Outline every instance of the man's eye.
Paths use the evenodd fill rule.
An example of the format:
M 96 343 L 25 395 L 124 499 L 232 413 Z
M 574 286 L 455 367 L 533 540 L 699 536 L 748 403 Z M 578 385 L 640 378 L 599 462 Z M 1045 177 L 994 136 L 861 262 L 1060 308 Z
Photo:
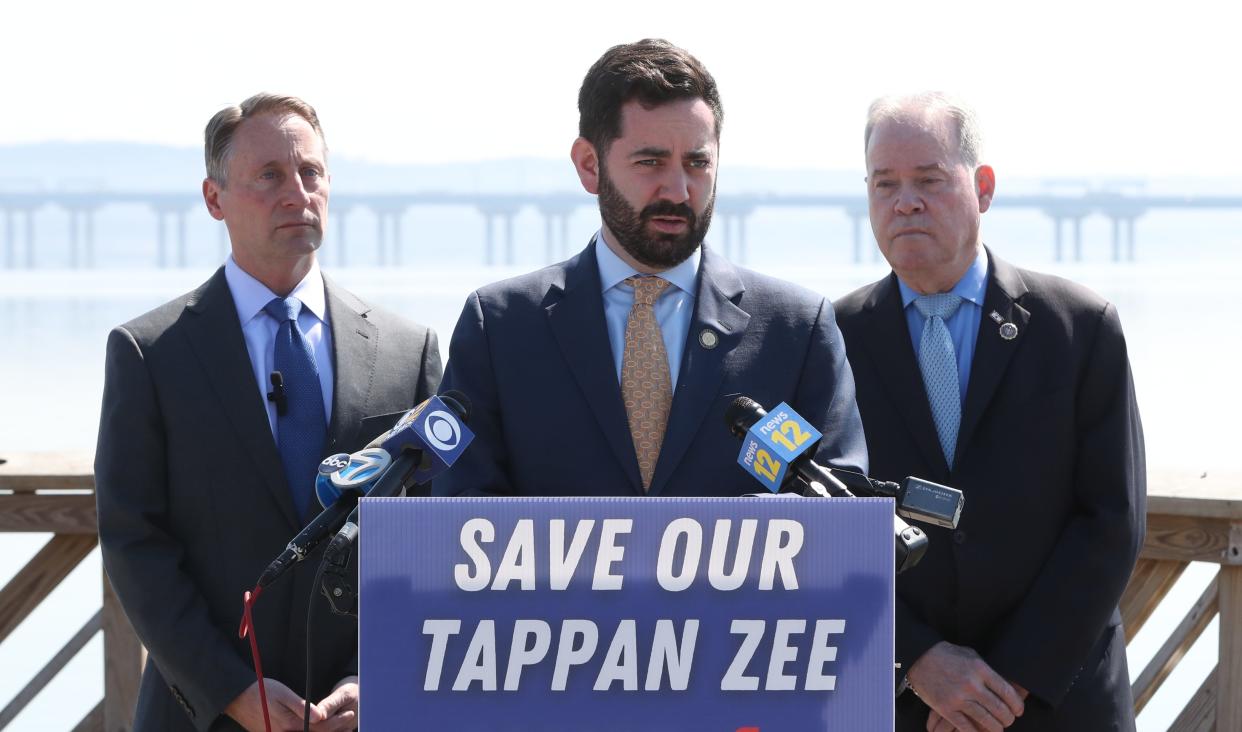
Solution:
M 895 183 L 892 181 L 878 181 L 874 184 L 876 189 L 884 189 L 886 190 L 895 187 Z
M 710 167 L 711 163 L 709 160 L 703 159 L 697 159 L 689 161 L 690 167 L 694 168 L 698 168 L 702 169 Z
M 261 172 L 259 176 L 260 180 L 274 180 L 277 176 L 277 172 L 270 170 L 266 170 Z
M 320 177 L 321 173 L 318 169 L 314 168 L 304 168 L 302 171 L 302 175 L 308 177 Z

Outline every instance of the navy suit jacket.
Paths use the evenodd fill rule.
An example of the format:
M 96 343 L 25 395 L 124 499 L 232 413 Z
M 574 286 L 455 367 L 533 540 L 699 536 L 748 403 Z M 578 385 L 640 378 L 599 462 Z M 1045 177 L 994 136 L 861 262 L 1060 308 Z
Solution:
M 255 680 L 248 641 L 237 638 L 243 594 L 305 523 L 295 510 L 261 394 L 257 389 L 235 306 L 221 267 L 203 286 L 113 330 L 109 336 L 102 412 L 95 464 L 99 533 L 104 565 L 126 612 L 149 655 L 140 690 L 134 729 L 138 731 L 237 730 L 241 727 L 221 711 Z M 441 371 L 435 332 L 371 307 L 324 278 L 334 354 L 334 398 L 326 452 L 355 451 L 393 423 L 399 413 L 434 393 Z M 302 695 L 305 683 L 307 602 L 315 602 L 311 701 L 321 700 L 342 677 L 357 672 L 356 622 L 329 613 L 312 587 L 318 553 L 265 590 L 254 612 L 264 672 Z
M 999 674 L 1031 691 L 1024 714 L 1009 730 L 1105 731 L 1135 728 L 1118 605 L 1142 544 L 1145 521 L 1145 466 L 1143 438 L 1125 342 L 1114 306 L 1086 289 L 1061 279 L 1014 268 L 989 250 L 989 277 L 952 471 L 941 451 L 904 315 L 895 274 L 837 300 L 837 317 L 848 346 L 874 477 L 893 480 L 912 474 L 962 489 L 967 499 L 957 531 L 925 526 L 931 544 L 921 564 L 897 577 L 896 660 L 906 669 L 940 639 L 974 648 Z M 908 691 L 897 702 L 897 730 L 923 730 L 929 709 Z M 992 313 L 1018 328 L 1015 338 L 1005 340 Z
M 478 437 L 451 470 L 436 479 L 432 492 L 439 495 L 576 495 L 625 496 L 644 495 L 606 326 L 594 241 L 574 259 L 483 288 L 469 296 L 451 341 L 444 387 L 462 390 L 473 403 L 470 422 Z M 823 297 L 786 282 L 736 267 L 704 246 L 698 279 L 697 297 L 664 440 L 648 494 L 659 496 L 730 496 L 763 490 L 735 461 L 741 444 L 724 425 L 725 410 L 738 395 L 747 395 L 769 408 L 784 400 L 825 434 L 816 459 L 853 470 L 866 470 L 867 460 L 851 374 L 830 302 Z

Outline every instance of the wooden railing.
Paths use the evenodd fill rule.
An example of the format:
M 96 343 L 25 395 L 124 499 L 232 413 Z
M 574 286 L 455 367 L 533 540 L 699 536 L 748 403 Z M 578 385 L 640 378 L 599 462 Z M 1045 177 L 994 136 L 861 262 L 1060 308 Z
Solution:
M 1237 732 L 1242 730 L 1242 474 L 1192 474 L 1188 472 L 1153 472 L 1150 476 L 1145 549 L 1121 602 L 1128 642 L 1146 622 L 1191 561 L 1219 564 L 1217 575 L 1133 683 L 1136 710 L 1142 709 L 1214 617 L 1220 616 L 1219 662 L 1170 727 L 1168 732 Z M 47 543 L 0 591 L 0 643 L 14 630 L 97 544 L 93 482 L 89 455 L 75 453 L 25 453 L 0 456 L 0 532 L 38 532 L 54 534 Z M 123 732 L 131 728 L 144 653 L 104 576 L 101 591 L 101 608 L 0 711 L 0 730 L 4 729 L 98 631 L 104 634 L 104 699 L 73 729 L 85 731 Z

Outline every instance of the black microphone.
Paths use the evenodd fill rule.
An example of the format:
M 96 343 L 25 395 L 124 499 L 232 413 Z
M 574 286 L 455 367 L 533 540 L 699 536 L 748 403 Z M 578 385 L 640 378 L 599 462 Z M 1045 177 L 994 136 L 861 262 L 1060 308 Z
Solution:
M 350 455 L 342 454 L 329 456 L 321 462 L 316 482 L 316 494 L 325 508 L 288 543 L 284 551 L 264 569 L 257 584 L 261 588 L 268 586 L 295 564 L 301 562 L 326 538 L 339 528 L 356 505 L 359 496 L 379 477 L 392 461 L 383 449 L 369 448 Z
M 281 371 L 273 371 L 270 375 L 270 382 L 273 388 L 266 396 L 268 401 L 274 402 L 276 406 L 277 414 L 282 416 L 287 414 L 288 408 L 288 401 Z
M 428 481 L 451 466 L 473 437 L 464 424 L 469 417 L 470 400 L 459 391 L 450 390 L 425 402 L 403 416 L 392 429 L 373 440 L 371 445 L 380 445 L 395 456 L 392 464 L 367 493 L 365 497 L 394 497 L 404 494 L 410 486 Z M 322 578 L 321 591 L 335 614 L 348 616 L 356 615 L 356 595 L 348 568 L 349 558 L 359 533 L 359 506 L 355 506 L 339 530 L 325 549 L 321 561 Z
M 846 484 L 831 471 L 809 459 L 814 449 L 807 449 L 789 464 L 790 471 L 781 486 L 781 492 L 794 492 L 806 497 L 855 497 Z M 916 565 L 925 554 L 928 544 L 928 538 L 922 530 L 908 524 L 899 516 L 894 514 L 894 523 L 896 571 L 900 573 Z M 740 439 L 744 438 L 752 426 L 767 416 L 767 412 L 760 404 L 745 396 L 739 396 L 726 411 L 725 418 L 726 424 L 732 433 Z
M 461 426 L 456 424 L 458 440 L 450 445 L 428 439 L 415 421 L 423 410 L 421 405 L 400 420 L 394 428 L 376 438 L 371 444 L 382 444 L 386 450 L 395 455 L 393 464 L 365 497 L 393 497 L 403 494 L 412 484 L 425 482 L 449 467 L 453 463 L 434 459 L 446 456 L 446 447 L 455 452 L 465 447 Z M 357 537 L 359 508 L 355 506 L 325 552 L 325 561 L 353 544 Z M 449 390 L 438 397 L 463 424 L 468 421 L 471 401 L 458 390 Z
M 948 528 L 957 528 L 964 505 L 964 495 L 960 490 L 915 477 L 907 477 L 899 483 L 875 479 L 860 473 L 833 467 L 823 468 L 841 482 L 853 495 L 861 497 L 886 497 L 895 499 L 897 513 L 907 519 Z M 768 415 L 763 407 L 746 397 L 740 397 L 729 408 L 725 418 L 734 434 L 741 437 L 756 423 Z M 808 458 L 814 451 L 813 444 L 799 459 Z

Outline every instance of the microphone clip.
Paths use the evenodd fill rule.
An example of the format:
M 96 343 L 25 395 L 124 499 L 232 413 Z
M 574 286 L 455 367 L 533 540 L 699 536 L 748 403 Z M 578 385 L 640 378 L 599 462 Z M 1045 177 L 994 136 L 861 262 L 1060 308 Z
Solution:
M 286 415 L 288 411 L 288 401 L 283 379 L 283 374 L 279 371 L 273 371 L 270 375 L 270 382 L 273 388 L 266 395 L 267 400 L 275 403 L 277 413 L 280 417 Z

